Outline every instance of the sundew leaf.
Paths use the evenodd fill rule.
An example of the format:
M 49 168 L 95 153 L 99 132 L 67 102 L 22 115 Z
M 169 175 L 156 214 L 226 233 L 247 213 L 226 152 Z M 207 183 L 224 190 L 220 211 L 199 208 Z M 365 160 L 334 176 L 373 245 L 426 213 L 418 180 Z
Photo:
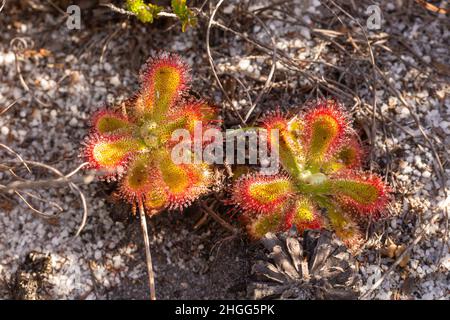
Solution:
M 179 97 L 186 88 L 190 79 L 188 73 L 189 69 L 185 62 L 176 55 L 167 53 L 164 53 L 155 58 L 149 59 L 143 68 L 141 74 L 141 94 L 138 100 L 140 103 L 136 105 L 138 115 L 139 114 L 151 113 L 154 121 L 159 122 L 164 121 L 167 114 L 174 107 Z
M 293 194 L 294 188 L 288 177 L 281 175 L 266 176 L 255 174 L 249 174 L 238 179 L 235 184 L 232 197 L 234 202 L 250 214 L 253 213 L 269 213 L 283 206 L 292 194 Z
M 125 164 L 130 154 L 139 150 L 144 147 L 139 140 L 124 136 L 126 137 L 101 138 L 91 139 L 87 149 L 86 148 L 87 156 L 92 167 L 111 169 L 115 169 Z
M 127 131 L 131 126 L 128 120 L 121 115 L 111 111 L 103 110 L 94 115 L 92 123 L 94 129 L 97 133 L 110 135 L 114 134 L 120 134 Z

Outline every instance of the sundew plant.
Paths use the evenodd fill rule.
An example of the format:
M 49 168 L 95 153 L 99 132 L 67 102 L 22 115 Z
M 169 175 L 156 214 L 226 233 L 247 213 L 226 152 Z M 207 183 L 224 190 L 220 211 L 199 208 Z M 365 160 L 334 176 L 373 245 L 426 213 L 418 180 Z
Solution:
M 278 112 L 270 113 L 262 122 L 262 127 L 267 130 L 269 141 L 276 131 L 281 171 L 274 175 L 266 175 L 262 173 L 252 173 L 244 175 L 235 181 L 231 193 L 231 202 L 243 212 L 242 217 L 252 238 L 260 238 L 270 231 L 273 232 L 286 230 L 295 225 L 300 232 L 306 229 L 316 229 L 325 228 L 334 229 L 337 235 L 350 245 L 356 244 L 360 238 L 358 223 L 360 219 L 369 217 L 376 218 L 380 217 L 388 201 L 388 188 L 380 177 L 372 173 L 366 172 L 361 169 L 363 153 L 356 134 L 350 127 L 349 116 L 339 104 L 332 100 L 320 100 L 309 105 L 305 113 L 289 118 Z
M 147 265 L 149 269 L 151 298 L 155 299 L 153 274 L 145 218 L 145 214 L 154 215 L 165 209 L 182 209 L 207 192 L 212 180 L 210 165 L 203 163 L 195 163 L 177 164 L 172 161 L 171 152 L 176 142 L 171 139 L 173 131 L 183 129 L 192 134 L 191 141 L 202 138 L 193 134 L 196 124 L 208 127 L 215 114 L 214 109 L 202 100 L 193 99 L 187 92 L 190 79 L 188 67 L 177 55 L 167 53 L 163 53 L 155 58 L 149 59 L 142 69 L 140 80 L 140 90 L 121 106 L 102 110 L 93 116 L 91 134 L 87 139 L 84 154 L 88 161 L 90 168 L 104 171 L 106 180 L 118 180 L 120 198 L 139 208 L 147 252 Z

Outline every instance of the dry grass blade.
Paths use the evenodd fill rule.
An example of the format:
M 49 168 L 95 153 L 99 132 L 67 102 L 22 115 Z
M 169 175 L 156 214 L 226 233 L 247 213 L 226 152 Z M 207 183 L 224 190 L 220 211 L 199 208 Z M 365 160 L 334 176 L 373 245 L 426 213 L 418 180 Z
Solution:
M 22 100 L 24 98 L 22 97 L 21 97 L 17 99 L 11 103 L 6 107 L 1 110 L 0 112 L 0 116 L 4 114 L 11 108 L 16 105 L 16 103 Z
M 252 104 L 244 119 L 245 124 L 248 121 L 253 111 L 263 96 L 265 94 L 269 91 L 271 82 L 276 70 L 277 54 L 276 39 L 272 33 L 266 25 L 259 17 L 254 14 L 250 12 L 251 16 L 261 24 L 270 37 L 272 44 L 273 48 L 272 61 L 272 65 L 268 76 L 263 88 L 255 100 Z
M 211 54 L 210 43 L 210 34 L 212 23 L 213 25 L 214 18 L 217 12 L 224 0 L 220 0 L 216 5 L 214 9 L 209 18 L 206 34 L 206 47 L 208 58 L 209 63 L 211 67 L 213 74 L 216 80 L 218 85 L 233 111 L 239 119 L 243 125 L 245 125 L 245 121 L 240 114 L 235 108 L 233 102 L 225 90 L 217 74 L 214 61 Z

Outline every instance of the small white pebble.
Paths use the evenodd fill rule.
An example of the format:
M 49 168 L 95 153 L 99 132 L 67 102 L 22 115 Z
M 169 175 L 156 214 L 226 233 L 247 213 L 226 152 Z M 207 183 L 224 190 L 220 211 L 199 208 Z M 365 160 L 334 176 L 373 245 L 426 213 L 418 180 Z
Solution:
M 391 225 L 392 229 L 396 229 L 397 227 L 397 219 L 393 218 L 391 221 Z
M 2 135 L 6 135 L 5 136 L 9 134 L 9 128 L 5 126 L 3 126 L 2 128 L 1 126 L 1 131 Z
M 110 81 L 109 79 L 111 85 L 115 86 L 119 86 L 120 84 L 120 80 L 118 76 L 119 75 L 116 75 L 112 77 L 111 76 Z
M 108 72 L 112 70 L 111 64 L 110 64 L 106 62 L 104 65 L 104 70 Z
M 122 264 L 122 260 L 121 256 L 117 256 L 119 255 L 113 257 L 113 264 L 115 269 L 120 269 L 120 268 Z
M 239 68 L 243 70 L 247 70 L 250 65 L 250 61 L 247 59 L 242 59 L 239 63 Z
M 426 171 L 422 172 L 422 177 L 426 178 L 430 178 L 431 176 L 431 172 L 429 171 Z
M 69 125 L 74 127 L 77 126 L 78 122 L 76 118 L 73 117 L 69 122 Z

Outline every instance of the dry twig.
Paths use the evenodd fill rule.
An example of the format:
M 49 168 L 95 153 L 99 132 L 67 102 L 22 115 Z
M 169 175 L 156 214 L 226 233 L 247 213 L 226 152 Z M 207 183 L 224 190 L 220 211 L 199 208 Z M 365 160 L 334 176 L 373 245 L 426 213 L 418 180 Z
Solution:
M 152 260 L 149 241 L 145 211 L 141 199 L 138 204 L 140 216 L 140 220 L 143 236 L 145 248 L 146 258 L 146 262 L 148 274 L 149 287 L 150 291 L 150 300 L 156 300 L 155 284 L 153 268 Z

